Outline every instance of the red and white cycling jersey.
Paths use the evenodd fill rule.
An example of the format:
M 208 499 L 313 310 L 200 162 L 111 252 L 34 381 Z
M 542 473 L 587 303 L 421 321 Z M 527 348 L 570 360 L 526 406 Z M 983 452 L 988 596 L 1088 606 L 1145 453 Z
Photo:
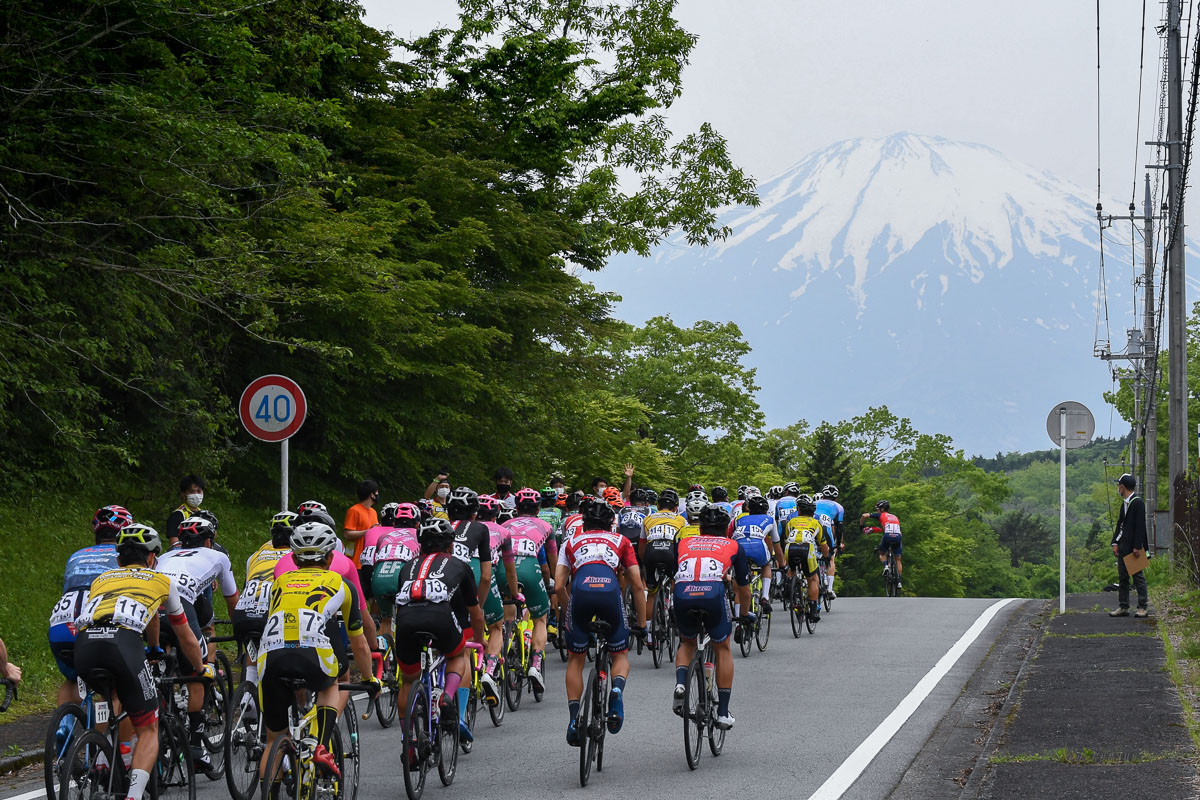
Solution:
M 726 573 L 730 571 L 739 552 L 739 547 L 736 542 L 723 537 L 702 535 L 684 539 L 679 542 L 678 567 L 675 577 L 676 583 L 721 581 Z
M 581 513 L 573 513 L 566 516 L 560 526 L 562 534 L 560 538 L 564 546 L 568 539 L 577 534 L 583 530 L 582 517 Z
M 581 531 L 564 542 L 563 561 L 568 567 L 572 576 L 581 568 L 593 564 L 604 564 L 615 572 L 620 567 L 637 567 L 636 553 L 628 538 L 614 532 L 595 530 L 597 531 Z

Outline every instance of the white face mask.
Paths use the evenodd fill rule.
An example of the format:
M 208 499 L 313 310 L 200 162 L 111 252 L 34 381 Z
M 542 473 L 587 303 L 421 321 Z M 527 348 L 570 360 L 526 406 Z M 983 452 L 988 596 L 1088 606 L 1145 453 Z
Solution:
M 186 495 L 186 502 L 191 506 L 197 508 L 202 504 L 204 497 L 203 493 L 193 493 Z
M 450 492 L 449 488 L 439 488 L 436 492 L 436 494 L 439 499 L 443 499 L 447 498 Z

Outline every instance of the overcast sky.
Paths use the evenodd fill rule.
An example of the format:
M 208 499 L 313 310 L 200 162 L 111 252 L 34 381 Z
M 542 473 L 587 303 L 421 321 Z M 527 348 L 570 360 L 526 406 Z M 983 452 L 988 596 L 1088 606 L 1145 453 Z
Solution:
M 856 3 L 804 0 L 681 0 L 677 14 L 684 28 L 700 36 L 684 79 L 684 95 L 667 113 L 673 130 L 684 133 L 709 120 L 727 137 L 735 160 L 762 181 L 776 174 L 812 150 L 845 138 L 882 136 L 902 130 L 988 144 L 1017 160 L 1045 168 L 1094 192 L 1096 180 L 1096 4 L 1090 0 L 1006 0 L 1002 3 L 925 0 Z M 1142 5 L 1134 0 L 1104 3 L 1101 21 L 1103 186 L 1105 195 L 1121 201 L 1113 213 L 1125 211 L 1136 157 L 1139 177 L 1150 156 L 1146 147 L 1135 148 L 1135 142 L 1153 139 L 1160 70 L 1159 3 L 1147 3 L 1146 54 L 1141 135 L 1135 138 Z M 458 4 L 449 0 L 364 0 L 368 23 L 404 36 L 425 32 L 437 23 L 454 25 Z

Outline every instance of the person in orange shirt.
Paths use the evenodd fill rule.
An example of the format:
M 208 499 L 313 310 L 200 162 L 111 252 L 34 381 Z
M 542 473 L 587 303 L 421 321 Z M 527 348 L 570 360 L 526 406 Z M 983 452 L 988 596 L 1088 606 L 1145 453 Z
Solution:
M 353 562 L 356 568 L 361 568 L 361 557 L 365 542 L 365 535 L 368 530 L 378 524 L 378 514 L 373 507 L 379 496 L 379 487 L 375 481 L 369 479 L 361 482 L 358 487 L 357 494 L 359 502 L 348 509 L 345 516 L 343 528 L 343 536 L 349 542 L 353 542 Z

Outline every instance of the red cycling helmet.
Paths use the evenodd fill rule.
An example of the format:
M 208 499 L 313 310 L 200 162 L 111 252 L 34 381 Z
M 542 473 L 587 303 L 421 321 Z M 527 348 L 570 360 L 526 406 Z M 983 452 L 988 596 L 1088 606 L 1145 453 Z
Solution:
M 134 522 L 131 512 L 119 505 L 109 505 L 97 510 L 93 516 L 92 523 L 93 532 L 98 536 L 104 535 L 108 538 L 114 538 L 121 528 Z
M 615 509 L 619 509 L 624 507 L 624 501 L 620 490 L 616 487 L 610 486 L 605 489 L 603 493 L 603 498 L 609 505 Z

